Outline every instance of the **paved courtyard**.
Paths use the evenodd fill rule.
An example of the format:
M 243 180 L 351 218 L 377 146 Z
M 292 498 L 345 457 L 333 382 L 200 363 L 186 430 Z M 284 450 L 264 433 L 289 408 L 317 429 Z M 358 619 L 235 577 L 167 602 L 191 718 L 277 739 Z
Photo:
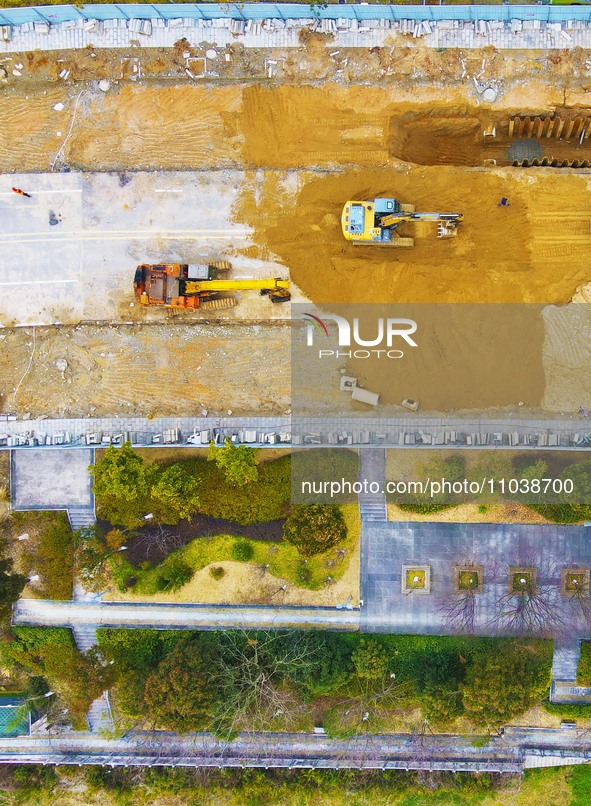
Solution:
M 92 507 L 92 497 L 91 478 L 88 472 L 88 467 L 93 461 L 91 449 L 74 451 L 63 450 L 51 451 L 40 450 L 20 451 L 11 451 L 11 481 L 12 507 L 17 510 L 36 509 L 63 509 Z
M 562 635 L 573 633 L 579 637 L 591 637 L 591 631 L 577 604 L 560 593 L 562 568 L 591 566 L 591 528 L 578 526 L 379 522 L 364 521 L 362 536 L 361 595 L 364 602 L 361 625 L 363 631 L 434 634 L 474 631 L 480 635 L 513 634 L 529 631 L 524 626 L 541 620 L 549 634 Z M 536 585 L 529 611 L 522 612 L 515 621 L 512 612 L 521 599 L 509 595 L 509 567 L 536 567 Z M 470 613 L 471 602 L 462 606 L 463 597 L 454 592 L 453 565 L 483 566 L 483 591 L 472 596 L 474 612 Z M 402 592 L 402 565 L 430 566 L 431 590 L 428 594 Z

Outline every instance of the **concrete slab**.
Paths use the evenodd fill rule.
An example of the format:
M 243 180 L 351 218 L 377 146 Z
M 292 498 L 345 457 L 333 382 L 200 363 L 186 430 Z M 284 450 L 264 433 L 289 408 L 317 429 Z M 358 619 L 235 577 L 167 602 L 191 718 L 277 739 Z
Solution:
M 5 176 L 0 196 L 0 326 L 58 324 L 76 324 L 82 321 L 163 321 L 165 311 L 134 307 L 133 278 L 136 266 L 142 262 L 202 262 L 219 259 L 230 260 L 234 267 L 230 277 L 288 277 L 288 269 L 273 261 L 239 257 L 239 253 L 253 244 L 251 227 L 233 221 L 233 210 L 245 173 L 238 171 L 185 172 L 89 173 L 60 173 Z M 240 305 L 224 314 L 229 319 L 265 319 L 289 317 L 289 306 L 277 306 L 253 292 L 243 295 Z M 14 194 L 10 189 L 13 185 L 31 193 L 31 199 Z
M 11 451 L 11 498 L 12 508 L 17 510 L 40 509 L 44 510 L 93 507 L 91 478 L 88 472 L 88 467 L 93 461 L 92 450 L 56 450 L 48 451 L 35 449 L 27 451 Z

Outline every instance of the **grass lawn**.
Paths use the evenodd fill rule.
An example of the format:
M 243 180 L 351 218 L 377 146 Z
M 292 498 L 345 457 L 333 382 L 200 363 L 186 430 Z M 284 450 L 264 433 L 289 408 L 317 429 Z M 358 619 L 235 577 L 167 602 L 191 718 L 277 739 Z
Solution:
M 406 571 L 406 587 L 414 589 L 423 589 L 425 586 L 425 571 L 421 570 L 416 570 L 412 569 Z
M 304 560 L 293 546 L 285 542 L 249 541 L 254 553 L 250 561 L 242 563 L 232 559 L 232 548 L 236 540 L 234 536 L 220 535 L 210 538 L 197 538 L 169 556 L 164 562 L 154 568 L 136 570 L 120 556 L 112 559 L 113 578 L 123 590 L 125 579 L 134 576 L 138 582 L 126 593 L 114 593 L 107 597 L 116 600 L 167 601 L 221 603 L 250 603 L 321 604 L 331 605 L 343 602 L 351 595 L 356 605 L 359 594 L 359 545 L 360 523 L 356 503 L 342 506 L 348 534 L 344 543 L 321 554 Z M 173 558 L 180 558 L 195 571 L 193 578 L 179 590 L 173 593 L 157 592 L 157 580 L 163 566 Z M 209 572 L 210 567 L 223 567 L 224 573 L 220 579 L 214 579 Z
M 467 590 L 471 590 L 479 586 L 479 581 L 477 572 L 465 571 L 461 571 L 459 574 L 459 589 L 464 591 Z

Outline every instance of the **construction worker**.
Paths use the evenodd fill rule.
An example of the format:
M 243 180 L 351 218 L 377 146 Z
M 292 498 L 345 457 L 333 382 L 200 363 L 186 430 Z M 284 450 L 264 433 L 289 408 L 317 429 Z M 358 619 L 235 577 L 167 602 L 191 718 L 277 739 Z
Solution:
M 28 193 L 19 188 L 13 187 L 12 186 L 12 191 L 17 194 L 31 199 L 31 195 Z

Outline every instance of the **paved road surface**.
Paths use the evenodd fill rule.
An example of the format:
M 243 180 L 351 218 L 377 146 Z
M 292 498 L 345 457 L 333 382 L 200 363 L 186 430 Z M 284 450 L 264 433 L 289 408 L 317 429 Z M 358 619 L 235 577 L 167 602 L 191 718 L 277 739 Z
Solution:
M 283 434 L 286 440 L 281 446 L 333 447 L 332 440 L 337 434 L 343 446 L 407 449 L 509 449 L 576 450 L 583 452 L 591 450 L 591 420 L 582 420 L 576 416 L 560 418 L 527 418 L 489 419 L 484 412 L 480 418 L 434 417 L 420 415 L 395 417 L 380 416 L 305 418 L 295 417 L 175 417 L 150 419 L 142 417 L 120 417 L 25 420 L 0 421 L 0 447 L 25 448 L 41 444 L 51 447 L 88 447 L 87 435 L 104 447 L 117 437 L 117 445 L 125 438 L 137 445 L 164 445 L 166 430 L 179 429 L 178 445 L 187 445 L 194 432 L 206 432 L 204 445 L 219 431 L 220 439 L 252 430 L 254 437 L 243 435 L 244 440 L 259 447 L 278 447 L 272 440 Z
M 252 243 L 252 229 L 233 222 L 232 209 L 245 174 L 239 171 L 201 172 L 197 182 L 193 173 L 175 172 L 131 172 L 123 182 L 117 173 L 61 173 L 5 176 L 6 190 L 0 191 L 0 210 L 3 226 L 0 235 L 0 323 L 5 326 L 24 325 L 76 324 L 82 321 L 127 321 L 134 317 L 133 275 L 140 262 L 204 262 L 213 258 L 224 259 Z M 284 276 L 286 268 L 270 261 L 233 258 L 233 277 Z M 287 312 L 252 293 L 247 314 L 244 304 L 227 318 L 267 319 L 287 316 Z M 140 320 L 162 320 L 162 312 L 141 311 Z M 10 190 L 11 184 L 31 191 L 31 199 L 15 195 Z
M 72 602 L 60 602 L 36 599 L 20 599 L 13 608 L 13 623 L 19 625 L 54 626 L 69 627 L 86 624 L 97 626 L 138 628 L 143 627 L 162 629 L 251 629 L 297 627 L 325 628 L 335 630 L 359 630 L 359 610 L 322 607 L 225 606 L 213 605 L 146 603 L 123 603 L 94 601 Z

